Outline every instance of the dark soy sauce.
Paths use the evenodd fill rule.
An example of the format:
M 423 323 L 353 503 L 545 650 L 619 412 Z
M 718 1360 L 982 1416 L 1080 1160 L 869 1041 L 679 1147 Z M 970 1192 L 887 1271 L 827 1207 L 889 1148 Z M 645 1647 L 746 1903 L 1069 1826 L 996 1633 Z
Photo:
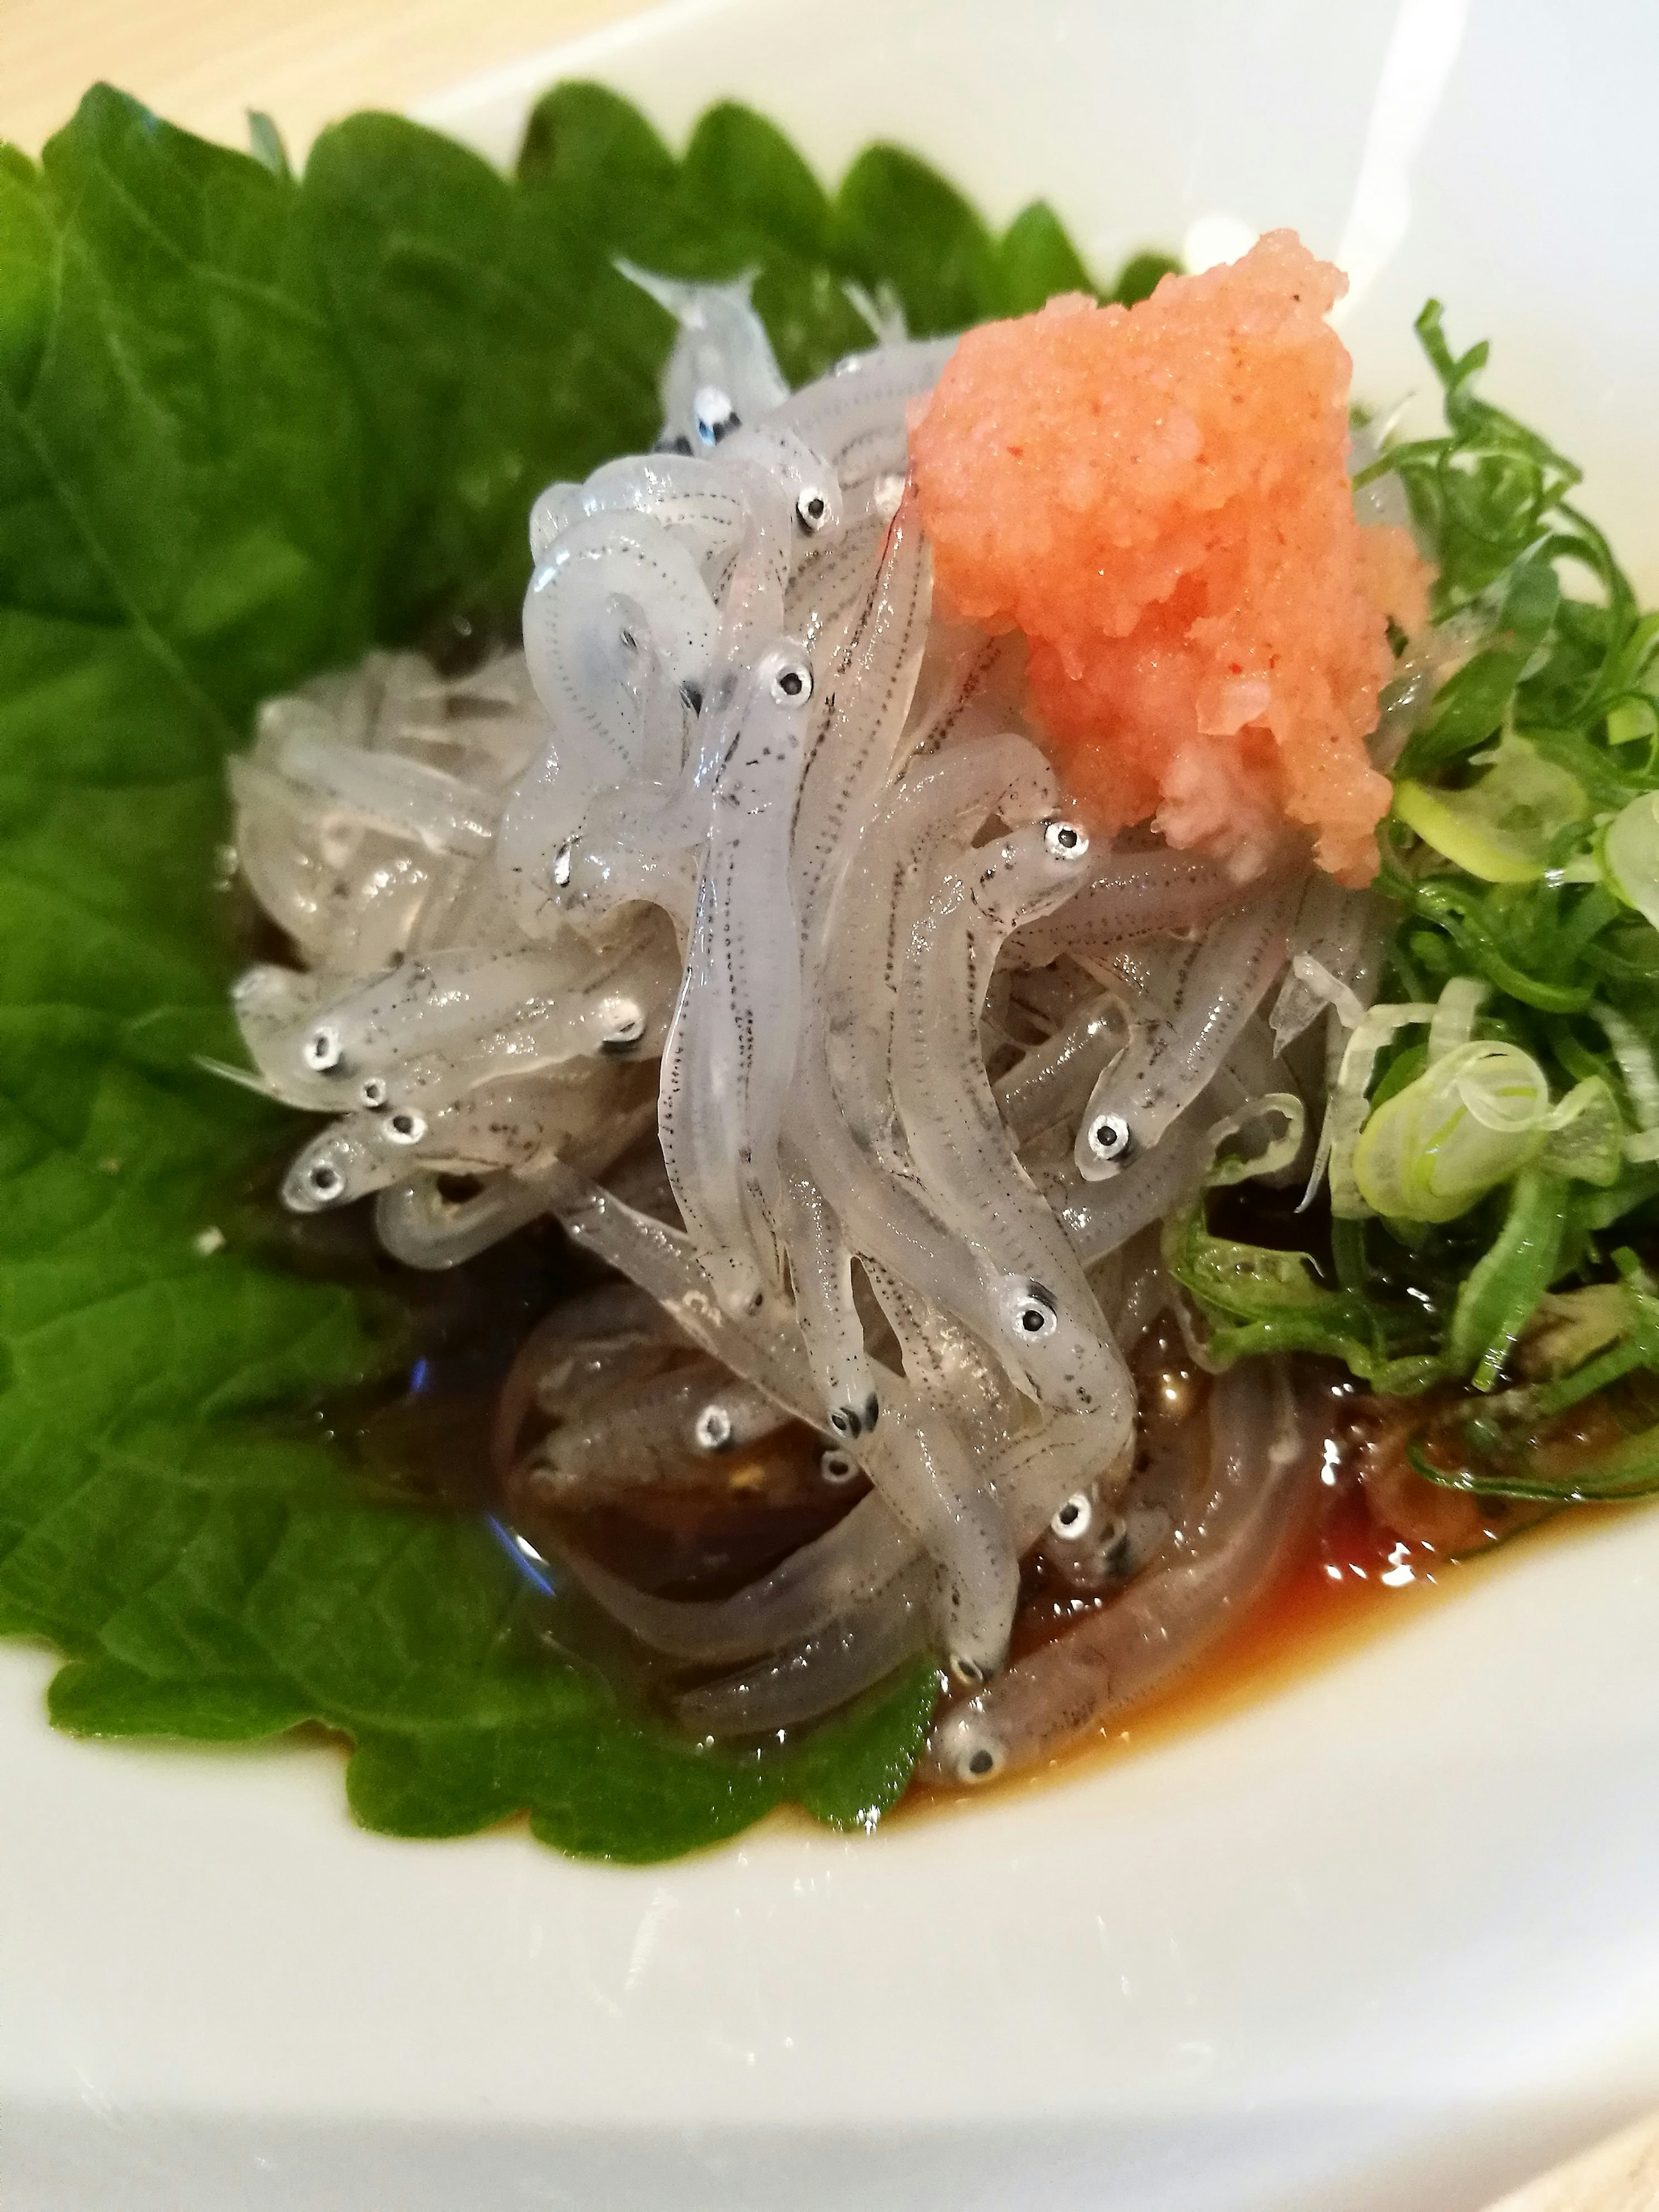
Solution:
M 287 1270 L 364 1291 L 386 1335 L 389 1371 L 381 1378 L 331 1397 L 317 1411 L 368 1494 L 392 1504 L 485 1519 L 539 1594 L 546 1638 L 561 1655 L 599 1669 L 623 1693 L 664 1709 L 669 1693 L 696 1677 L 642 1650 L 578 1588 L 557 1557 L 566 1541 L 647 1589 L 672 1598 L 710 1599 L 727 1595 L 834 1525 L 868 1490 L 865 1480 L 828 1481 L 820 1463 L 831 1440 L 793 1420 L 749 1446 L 688 1456 L 684 1480 L 582 1510 L 550 1512 L 525 1476 L 525 1456 L 560 1413 L 532 1415 L 520 1440 L 517 1466 L 497 1467 L 491 1450 L 497 1403 L 521 1346 L 550 1312 L 619 1279 L 569 1243 L 556 1222 L 537 1223 L 446 1272 L 414 1270 L 388 1258 L 374 1239 L 373 1200 L 310 1216 L 283 1209 L 276 1193 L 294 1146 L 289 1140 L 278 1156 L 257 1160 L 215 1210 L 231 1242 Z M 689 1346 L 665 1349 L 665 1367 L 696 1358 Z
M 829 1439 L 793 1421 L 744 1450 L 710 1455 L 696 1480 L 577 1512 L 548 1513 L 519 1472 L 491 1463 L 496 1401 L 521 1345 L 550 1310 L 617 1278 L 571 1245 L 554 1222 L 534 1224 L 455 1269 L 427 1274 L 389 1260 L 374 1238 L 372 1202 L 304 1218 L 283 1211 L 275 1195 L 292 1143 L 278 1157 L 257 1162 L 218 1213 L 233 1241 L 296 1272 L 359 1287 L 383 1306 L 396 1358 L 387 1378 L 332 1399 L 321 1413 L 368 1492 L 393 1503 L 489 1519 L 511 1550 L 514 1531 L 531 1547 L 513 1553 L 537 1587 L 550 1650 L 600 1672 L 628 1698 L 659 1712 L 696 1674 L 644 1651 L 576 1587 L 556 1556 L 566 1540 L 645 1589 L 673 1598 L 720 1598 L 834 1525 L 866 1491 L 865 1481 L 827 1483 L 820 1464 Z M 1302 1363 L 1304 1389 L 1324 1394 L 1323 1504 L 1306 1538 L 1273 1588 L 1177 1681 L 1008 1789 L 1027 1788 L 1087 1761 L 1134 1752 L 1254 1699 L 1446 1591 L 1482 1553 L 1518 1534 L 1540 1514 L 1438 1492 L 1416 1476 L 1404 1498 L 1397 1475 L 1376 1477 L 1376 1404 L 1328 1363 Z M 1206 1385 L 1167 1323 L 1154 1326 L 1134 1348 L 1132 1361 L 1146 1420 L 1206 1421 Z M 1035 1553 L 1026 1563 L 1012 1650 L 1021 1656 L 1113 1598 L 1071 1591 Z M 915 1790 L 906 1805 L 966 1802 L 980 1794 Z M 1558 1526 L 1601 1518 L 1607 1508 L 1558 1516 Z M 520 1452 L 537 1440 L 533 1419 Z

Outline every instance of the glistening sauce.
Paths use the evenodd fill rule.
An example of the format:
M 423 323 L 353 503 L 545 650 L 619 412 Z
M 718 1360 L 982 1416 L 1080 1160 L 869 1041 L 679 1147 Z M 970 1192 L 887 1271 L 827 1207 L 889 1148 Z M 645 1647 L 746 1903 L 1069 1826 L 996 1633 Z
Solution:
M 1465 1557 L 1407 1540 L 1378 1520 L 1360 1483 L 1354 1443 L 1336 1422 L 1324 1452 L 1322 1506 L 1277 1580 L 1164 1688 L 1085 1733 L 1058 1757 L 985 1790 L 912 1789 L 899 1809 L 907 1820 L 1040 1786 L 1143 1751 L 1248 1706 L 1394 1625 L 1412 1621 L 1469 1575 L 1491 1571 L 1490 1542 Z M 447 1277 L 421 1279 L 410 1322 L 415 1357 L 401 1379 L 336 1407 L 331 1424 L 375 1488 L 410 1502 L 471 1512 L 501 1510 L 486 1445 L 494 1401 L 515 1344 L 550 1304 L 596 1279 L 553 1231 L 531 1231 Z M 643 1516 L 583 1516 L 582 1540 L 618 1571 L 679 1595 L 722 1595 L 828 1525 L 864 1491 L 862 1481 L 830 1498 L 815 1490 L 818 1442 L 793 1425 L 778 1443 L 798 1466 L 750 1482 L 742 1460 L 729 1462 L 725 1501 L 659 1498 Z M 642 1653 L 580 1596 L 551 1601 L 561 1636 L 629 1694 L 658 1703 L 672 1682 L 673 1671 Z M 1097 1601 L 1066 1599 L 1052 1585 L 1029 1591 L 1016 1638 L 1016 1654 L 1047 1639 Z M 1143 1407 L 1155 1402 L 1158 1379 L 1178 1383 L 1179 1352 L 1144 1341 L 1136 1356 Z M 409 1285 L 375 1254 L 311 1253 L 324 1272 Z M 1557 1528 L 1601 1522 L 1613 1508 L 1577 1508 L 1553 1517 Z M 1511 1540 L 1537 1544 L 1536 1528 Z
M 1146 1752 L 1247 1708 L 1392 1628 L 1419 1620 L 1474 1576 L 1503 1570 L 1492 1547 L 1453 1557 L 1406 1541 L 1377 1522 L 1357 1480 L 1339 1474 L 1323 1510 L 1276 1582 L 1164 1689 L 1115 1715 L 1101 1728 L 1083 1733 L 1056 1758 L 981 1790 L 913 1788 L 897 1810 L 907 1820 L 1037 1790 Z M 1559 1540 L 1568 1531 L 1601 1525 L 1617 1508 L 1580 1505 L 1505 1536 L 1503 1551 Z

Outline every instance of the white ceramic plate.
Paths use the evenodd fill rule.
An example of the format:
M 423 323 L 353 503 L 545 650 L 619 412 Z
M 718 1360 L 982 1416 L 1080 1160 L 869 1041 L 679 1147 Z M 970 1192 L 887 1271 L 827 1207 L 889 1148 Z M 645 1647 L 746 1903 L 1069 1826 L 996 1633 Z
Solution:
M 854 1842 L 781 1824 L 698 1861 L 636 1873 L 567 1864 L 512 1832 L 435 1846 L 385 1841 L 349 1826 L 335 1757 L 313 1748 L 214 1754 L 75 1745 L 45 1729 L 43 1655 L 0 1652 L 0 2200 L 9 2212 L 562 2209 L 560 2212 L 1297 2212 L 1466 2208 L 1658 2095 L 1659 1514 L 1638 1514 L 1571 1540 L 1515 1550 L 1449 1602 L 1267 1703 L 1089 1777 Z M 1287 222 L 1364 276 L 1345 331 L 1378 398 L 1424 385 L 1408 326 L 1426 291 L 1447 299 L 1454 338 L 1497 341 L 1495 389 L 1589 463 L 1586 497 L 1651 594 L 1659 580 L 1659 316 L 1649 225 L 1659 197 L 1659 15 L 1638 1 L 1480 0 L 1165 0 L 1156 9 L 1094 0 L 702 0 L 448 94 L 427 116 L 506 157 L 531 95 L 559 73 L 600 74 L 679 133 L 709 99 L 735 92 L 775 115 L 831 174 L 872 135 L 918 146 L 1003 218 L 1038 192 L 1059 207 L 1097 266 L 1218 215 L 1256 229 Z

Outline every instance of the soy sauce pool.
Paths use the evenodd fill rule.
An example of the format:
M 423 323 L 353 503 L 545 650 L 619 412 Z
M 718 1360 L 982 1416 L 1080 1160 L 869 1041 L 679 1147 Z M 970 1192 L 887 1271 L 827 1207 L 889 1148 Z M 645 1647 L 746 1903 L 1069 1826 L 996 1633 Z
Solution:
M 760 1448 L 730 1455 L 700 1484 L 539 1521 L 491 1464 L 488 1442 L 495 1402 L 518 1346 L 552 1304 L 580 1297 L 603 1279 L 551 1228 L 526 1232 L 430 1289 L 415 1327 L 422 1345 L 398 1383 L 334 1411 L 330 1419 L 369 1483 L 404 1502 L 491 1516 L 531 1580 L 542 1583 L 543 1632 L 553 1651 L 599 1671 L 633 1703 L 664 1717 L 686 1673 L 643 1650 L 552 1565 L 562 1536 L 641 1587 L 670 1597 L 723 1597 L 834 1524 L 865 1492 L 865 1483 L 825 1485 L 819 1470 L 825 1439 L 788 1422 Z M 1304 1395 L 1329 1406 L 1326 1435 L 1310 1438 L 1322 1464 L 1321 1502 L 1307 1534 L 1272 1587 L 1177 1680 L 1037 1769 L 982 1792 L 912 1789 L 902 1808 L 907 1817 L 1050 1781 L 1146 1748 L 1244 1707 L 1389 1626 L 1408 1621 L 1478 1567 L 1477 1555 L 1520 1532 L 1522 1516 L 1497 1506 L 1488 1513 L 1417 1480 L 1408 1511 L 1389 1498 L 1395 1518 L 1425 1522 L 1409 1536 L 1378 1516 L 1379 1490 L 1355 1416 L 1368 1402 L 1334 1370 L 1310 1362 L 1298 1379 Z M 1183 1364 L 1178 1340 L 1166 1327 L 1148 1333 L 1133 1352 L 1142 1403 L 1154 1422 L 1159 1404 L 1202 1403 L 1203 1379 Z M 1110 1599 L 1079 1597 L 1029 1563 L 1014 1651 L 1026 1651 Z
M 1618 1509 L 1597 1505 L 1518 1514 L 1498 1500 L 1455 1500 L 1468 1515 L 1460 1550 L 1408 1540 L 1378 1518 L 1361 1480 L 1351 1438 L 1335 1432 L 1320 1442 L 1328 1480 L 1319 1511 L 1282 1571 L 1243 1615 L 1170 1685 L 1073 1741 L 1058 1757 L 976 1792 L 915 1785 L 896 1811 L 906 1819 L 957 1814 L 968 1807 L 1060 1784 L 1159 1747 L 1265 1701 L 1312 1673 L 1418 1620 L 1455 1595 L 1472 1577 L 1503 1571 L 1504 1559 L 1605 1522 Z

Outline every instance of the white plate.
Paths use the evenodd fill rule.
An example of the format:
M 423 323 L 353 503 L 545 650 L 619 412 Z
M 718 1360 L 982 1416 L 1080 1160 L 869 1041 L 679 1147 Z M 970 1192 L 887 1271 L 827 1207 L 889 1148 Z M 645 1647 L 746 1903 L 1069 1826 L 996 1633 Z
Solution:
M 1278 2212 L 1466 2208 L 1659 2094 L 1659 1515 L 1644 1514 L 1496 1561 L 1460 1597 L 1255 1708 L 1084 1778 L 853 1842 L 781 1823 L 695 1862 L 635 1873 L 567 1864 L 512 1832 L 432 1846 L 366 1837 L 348 1824 L 335 1756 L 313 1748 L 215 1754 L 76 1745 L 43 1726 L 41 1655 L 0 1650 L 0 2198 L 9 2212 L 557 2207 L 563 2212 Z M 1039 192 L 1056 204 L 1097 267 L 1210 216 L 1299 227 L 1316 248 L 1358 258 L 1370 276 L 1346 328 L 1368 392 L 1384 398 L 1425 383 L 1408 327 L 1425 291 L 1445 296 L 1455 342 L 1495 339 L 1494 393 L 1536 416 L 1590 466 L 1586 497 L 1650 592 L 1659 579 L 1659 471 L 1648 413 L 1659 380 L 1659 305 L 1651 280 L 1659 16 L 1644 4 L 1455 0 L 1164 0 L 1158 9 L 1077 0 L 728 0 L 672 9 L 446 96 L 427 115 L 505 156 L 532 94 L 558 73 L 601 74 L 678 133 L 710 98 L 735 92 L 775 116 L 831 175 L 872 135 L 920 147 L 1004 218 Z

